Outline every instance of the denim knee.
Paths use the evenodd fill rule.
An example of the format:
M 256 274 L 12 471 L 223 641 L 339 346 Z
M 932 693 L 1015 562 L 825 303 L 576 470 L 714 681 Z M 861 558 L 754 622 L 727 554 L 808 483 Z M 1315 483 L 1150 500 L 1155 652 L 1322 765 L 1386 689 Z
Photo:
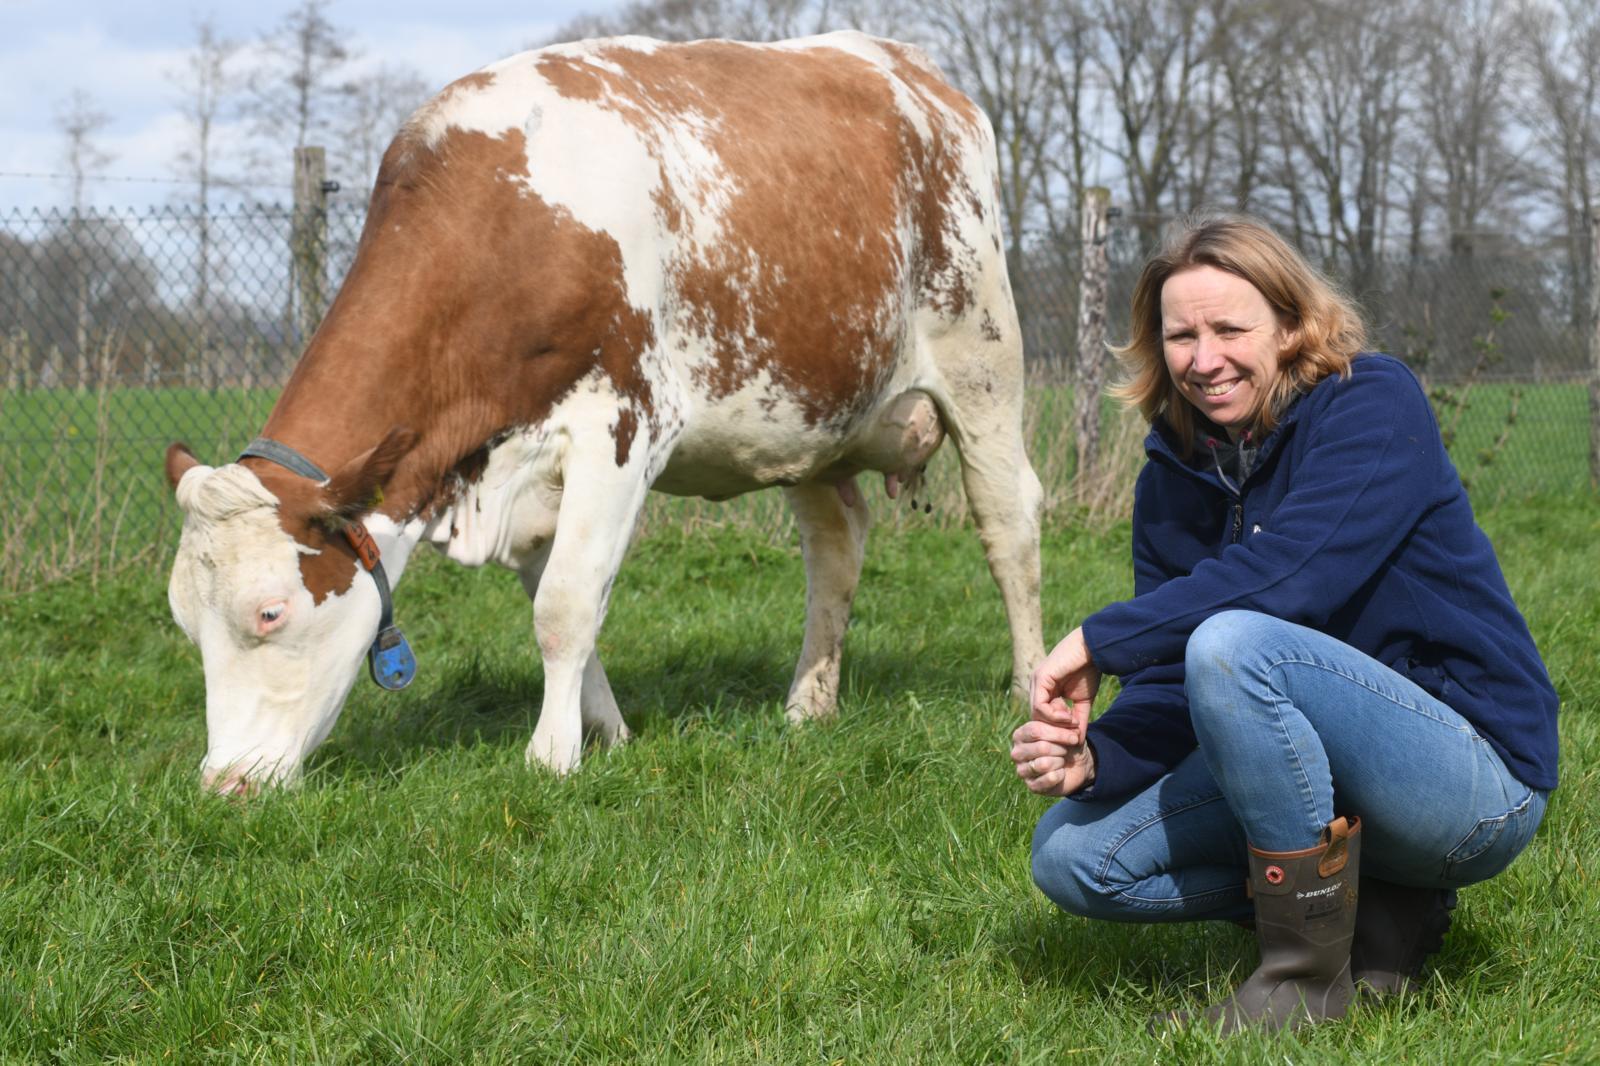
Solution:
M 1104 845 L 1094 826 L 1073 824 L 1066 816 L 1072 812 L 1073 800 L 1062 800 L 1042 817 L 1033 834 L 1031 871 L 1035 885 L 1053 902 L 1067 913 L 1088 918 L 1103 918 L 1120 914 L 1122 909 L 1111 902 L 1112 889 L 1102 880 L 1100 868 Z
M 1260 654 L 1265 630 L 1281 623 L 1270 616 L 1247 610 L 1230 610 L 1213 615 L 1196 627 L 1185 646 L 1185 686 L 1192 714 L 1204 714 L 1219 707 L 1217 697 L 1223 697 L 1222 704 L 1226 706 L 1226 694 L 1239 689 L 1249 671 L 1250 660 Z

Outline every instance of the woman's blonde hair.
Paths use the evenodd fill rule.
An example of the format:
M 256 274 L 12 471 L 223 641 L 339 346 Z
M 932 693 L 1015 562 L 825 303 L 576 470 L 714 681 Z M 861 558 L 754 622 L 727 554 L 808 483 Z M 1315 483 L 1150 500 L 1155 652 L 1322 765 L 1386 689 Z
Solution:
M 1169 230 L 1160 249 L 1146 262 L 1133 293 L 1130 342 L 1113 349 L 1129 375 L 1110 391 L 1128 406 L 1137 407 L 1149 423 L 1163 417 L 1175 432 L 1185 455 L 1192 444 L 1195 411 L 1173 384 L 1164 359 L 1160 292 L 1170 276 L 1206 264 L 1249 281 L 1277 313 L 1281 328 L 1298 331 L 1297 345 L 1279 358 L 1280 375 L 1260 396 L 1248 426 L 1258 436 L 1273 430 L 1292 393 L 1304 392 L 1331 374 L 1348 375 L 1352 357 L 1365 348 L 1366 334 L 1359 312 L 1351 300 L 1267 225 L 1240 214 L 1204 214 L 1183 219 Z

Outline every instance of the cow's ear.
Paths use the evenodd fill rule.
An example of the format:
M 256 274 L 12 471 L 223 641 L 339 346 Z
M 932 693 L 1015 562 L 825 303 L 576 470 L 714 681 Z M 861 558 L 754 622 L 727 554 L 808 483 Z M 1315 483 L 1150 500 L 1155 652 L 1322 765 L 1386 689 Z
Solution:
M 347 463 L 333 475 L 323 490 L 325 509 L 318 517 L 320 524 L 336 529 L 356 521 L 382 504 L 384 488 L 399 463 L 414 447 L 418 438 L 414 431 L 403 427 L 394 427 L 378 445 Z
M 165 474 L 171 488 L 175 490 L 185 474 L 200 463 L 185 443 L 172 443 L 165 453 Z

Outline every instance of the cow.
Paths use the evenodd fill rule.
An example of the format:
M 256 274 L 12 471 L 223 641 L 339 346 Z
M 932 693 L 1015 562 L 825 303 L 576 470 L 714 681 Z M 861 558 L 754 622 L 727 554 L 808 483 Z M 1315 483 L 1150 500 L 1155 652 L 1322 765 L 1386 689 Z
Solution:
M 595 646 L 610 591 L 648 490 L 718 499 L 780 485 L 796 518 L 807 582 L 803 645 L 785 708 L 796 723 L 836 710 L 842 641 L 861 568 L 870 515 L 854 478 L 877 471 L 891 492 L 914 479 L 946 435 L 959 453 L 964 490 L 1010 622 L 1013 688 L 1021 693 L 1043 652 L 1039 612 L 1039 483 L 1024 451 L 1022 343 L 1004 258 L 993 133 L 983 113 L 914 48 L 852 32 L 768 44 L 616 38 L 553 46 L 504 59 L 452 83 L 409 118 L 384 155 L 357 250 L 344 282 L 252 446 L 239 461 L 208 467 L 180 443 L 168 449 L 165 468 L 184 519 L 168 592 L 173 617 L 203 655 L 208 745 L 201 769 L 205 788 L 232 795 L 297 780 L 305 756 L 329 734 L 366 656 L 380 683 L 402 684 L 413 667 L 391 618 L 390 587 L 424 541 L 463 565 L 497 563 L 516 571 L 531 600 L 545 690 L 526 760 L 562 773 L 577 767 L 586 734 L 607 744 L 629 738 Z

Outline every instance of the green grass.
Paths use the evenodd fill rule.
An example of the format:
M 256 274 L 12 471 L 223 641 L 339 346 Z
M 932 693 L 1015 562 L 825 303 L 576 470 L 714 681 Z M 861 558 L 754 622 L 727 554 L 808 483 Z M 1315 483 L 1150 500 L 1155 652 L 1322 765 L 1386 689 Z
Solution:
M 168 619 L 159 569 L 63 583 L 0 602 L 0 826 L 0 1058 L 7 1061 L 964 1062 L 1579 1062 L 1600 1060 L 1600 891 L 1593 845 L 1600 806 L 1600 569 L 1593 564 L 1600 508 L 1570 496 L 1497 509 L 1487 523 L 1563 697 L 1564 782 L 1530 851 L 1501 878 L 1467 891 L 1436 973 L 1409 1002 L 1365 1010 L 1348 1023 L 1279 1039 L 1146 1035 L 1150 1012 L 1218 997 L 1253 965 L 1248 935 L 1229 926 L 1141 927 L 1091 923 L 1058 914 L 1028 880 L 1028 835 L 1044 806 L 1015 783 L 1005 751 L 1018 714 L 1001 694 L 1010 657 L 1002 612 L 971 531 L 908 525 L 874 538 L 847 646 L 840 719 L 800 730 L 784 726 L 780 706 L 799 645 L 804 578 L 797 550 L 752 530 L 691 523 L 638 544 L 618 580 L 601 650 L 636 740 L 560 781 L 521 763 L 542 685 L 526 599 L 512 576 L 419 557 L 396 600 L 423 667 L 417 684 L 398 695 L 360 684 L 302 788 L 241 805 L 199 796 L 194 773 L 203 749 L 200 660 Z M 1047 631 L 1057 633 L 1129 587 L 1125 526 L 1102 535 L 1055 527 L 1045 542 Z

